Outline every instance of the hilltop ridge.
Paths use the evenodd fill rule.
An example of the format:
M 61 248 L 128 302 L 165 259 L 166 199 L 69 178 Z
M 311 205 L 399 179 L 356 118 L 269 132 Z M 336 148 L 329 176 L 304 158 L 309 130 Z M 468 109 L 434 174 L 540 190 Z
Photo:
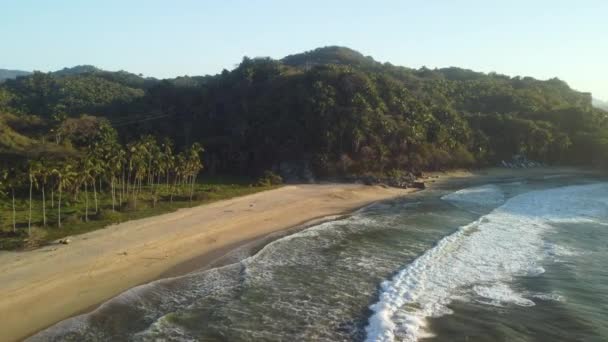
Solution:
M 198 141 L 205 146 L 210 172 L 250 173 L 276 167 L 284 161 L 303 160 L 319 175 L 379 172 L 396 169 L 435 169 L 496 163 L 517 154 L 548 163 L 601 163 L 605 156 L 606 114 L 593 107 L 591 94 L 572 90 L 565 81 L 555 78 L 547 80 L 480 72 L 456 67 L 433 69 L 424 67 L 416 69 L 380 62 L 347 47 L 329 46 L 287 56 L 281 59 L 245 57 L 237 67 L 215 75 L 187 76 L 161 80 L 123 71 L 106 71 L 90 65 L 82 65 L 49 73 L 35 72 L 28 76 L 5 80 L 0 86 L 0 112 L 37 116 L 50 129 L 59 127 L 65 118 L 77 118 L 85 114 L 106 120 L 116 128 L 121 139 L 127 141 L 146 134 L 174 139 L 178 148 Z M 24 130 L 21 135 L 39 140 L 43 137 Z

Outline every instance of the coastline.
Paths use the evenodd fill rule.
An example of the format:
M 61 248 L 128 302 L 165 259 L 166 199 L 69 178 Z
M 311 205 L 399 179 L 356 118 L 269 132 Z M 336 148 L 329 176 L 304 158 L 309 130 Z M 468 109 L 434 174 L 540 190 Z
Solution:
M 228 262 L 230 252 L 250 245 L 252 249 L 267 244 L 275 233 L 279 237 L 339 215 L 345 215 L 375 202 L 402 196 L 417 190 L 355 184 L 317 184 L 313 185 L 290 185 L 280 188 L 148 218 L 126 222 L 81 235 L 73 236 L 70 245 L 51 245 L 31 251 L 0 253 L 0 312 L 4 318 L 0 322 L 3 341 L 21 340 L 64 319 L 93 310 L 100 304 L 130 288 L 159 279 L 181 275 L 207 267 L 215 267 L 222 262 Z
M 73 237 L 74 242 L 67 246 L 55 245 L 32 251 L 0 253 L 0 311 L 5 318 L 0 324 L 3 340 L 20 340 L 69 317 L 92 311 L 102 303 L 133 287 L 161 279 L 184 275 L 193 271 L 212 268 L 232 263 L 252 254 L 274 240 L 328 220 L 333 220 L 379 201 L 404 196 L 417 190 L 355 184 L 317 184 L 313 185 L 293 185 L 162 215 L 115 225 L 97 231 Z M 492 181 L 496 179 L 566 173 L 595 173 L 572 168 L 507 169 L 494 168 L 474 171 L 458 171 L 427 173 L 423 179 L 430 188 L 449 182 L 466 185 L 474 175 L 477 182 Z

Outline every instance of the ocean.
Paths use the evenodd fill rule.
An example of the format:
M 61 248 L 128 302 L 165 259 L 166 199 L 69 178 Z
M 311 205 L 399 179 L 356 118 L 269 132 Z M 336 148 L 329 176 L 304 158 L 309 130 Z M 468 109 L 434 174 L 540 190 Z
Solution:
M 232 263 L 136 287 L 103 304 L 95 311 L 63 321 L 32 337 L 28 341 L 608 341 L 608 182 L 602 178 L 564 173 L 516 178 L 475 178 L 451 181 L 399 199 L 374 204 L 345 217 L 321 223 L 275 239 L 251 254 L 235 251 Z

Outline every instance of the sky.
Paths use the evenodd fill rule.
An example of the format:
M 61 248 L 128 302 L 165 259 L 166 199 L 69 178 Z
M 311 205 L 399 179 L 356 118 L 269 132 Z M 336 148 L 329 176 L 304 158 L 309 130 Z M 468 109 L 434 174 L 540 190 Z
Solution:
M 492 71 L 513 76 L 530 76 L 542 79 L 557 77 L 567 82 L 576 90 L 592 92 L 599 99 L 608 100 L 608 0 L 502 0 L 378 0 L 374 1 L 314 0 L 303 1 L 273 0 L 145 0 L 37 0 L 0 0 L 0 68 L 49 71 L 82 64 L 91 64 L 106 70 L 124 70 L 160 78 L 188 75 L 217 74 L 224 68 L 231 69 L 245 56 L 253 57 L 266 56 L 278 58 L 324 46 L 337 45 L 350 47 L 383 62 L 415 68 L 426 66 L 430 68 L 456 66 L 486 72 Z

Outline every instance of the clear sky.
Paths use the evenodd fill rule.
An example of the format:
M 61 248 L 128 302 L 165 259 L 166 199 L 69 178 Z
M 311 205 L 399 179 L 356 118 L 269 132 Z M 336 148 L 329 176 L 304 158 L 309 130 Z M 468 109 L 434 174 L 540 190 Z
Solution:
M 437 67 L 458 66 L 486 72 L 493 71 L 510 75 L 525 75 L 544 79 L 558 76 L 578 90 L 593 92 L 595 97 L 608 100 L 608 0 L 448 0 L 384 1 L 332 0 L 284 1 L 272 0 L 144 0 L 0 0 L 0 68 L 49 71 L 80 64 L 92 64 L 107 70 L 124 70 L 162 78 L 183 75 L 216 74 L 224 68 L 231 69 L 245 56 L 269 56 L 275 58 L 327 45 L 349 46 L 380 61 L 412 67 Z

